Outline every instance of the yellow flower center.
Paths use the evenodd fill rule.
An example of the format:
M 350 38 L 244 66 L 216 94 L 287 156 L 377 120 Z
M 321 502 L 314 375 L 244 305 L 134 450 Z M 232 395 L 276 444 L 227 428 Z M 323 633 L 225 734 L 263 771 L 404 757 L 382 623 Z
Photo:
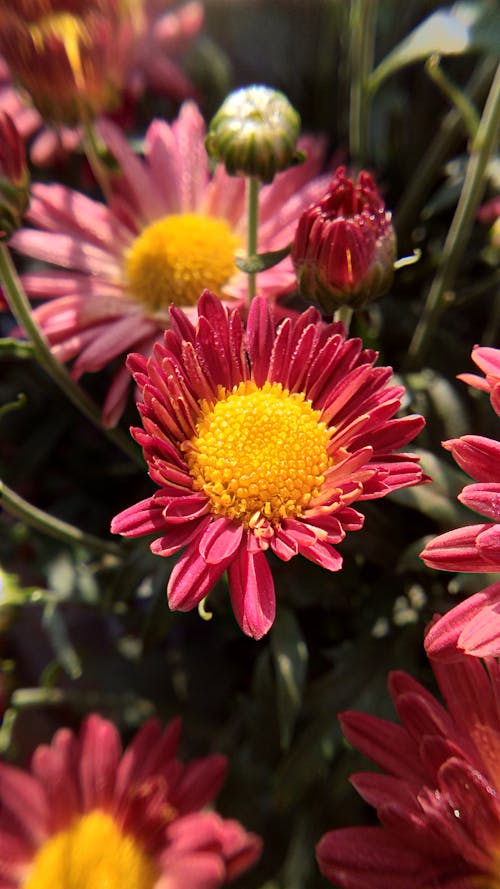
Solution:
M 230 393 L 221 388 L 220 399 L 214 404 L 201 402 L 201 416 L 197 425 L 197 435 L 185 444 L 187 462 L 197 490 L 203 490 L 211 502 L 212 512 L 240 521 L 247 527 L 253 527 L 264 517 L 276 526 L 285 518 L 299 516 L 317 494 L 325 478 L 324 474 L 333 461 L 327 451 L 330 433 L 320 415 L 304 397 L 303 393 L 291 393 L 280 384 L 267 382 L 259 389 L 253 381 L 241 383 Z
M 59 38 L 64 45 L 77 85 L 83 80 L 83 76 L 80 49 L 81 44 L 90 44 L 90 36 L 82 20 L 76 16 L 66 12 L 56 12 L 43 17 L 36 22 L 28 25 L 33 42 L 38 51 L 43 51 L 46 41 L 52 37 Z
M 42 845 L 35 857 L 28 878 L 21 889 L 152 889 L 158 877 L 158 872 L 151 860 L 140 848 L 133 837 L 122 834 L 113 818 L 102 811 L 94 811 L 89 814 L 79 817 L 70 828 L 51 837 Z
M 147 226 L 133 243 L 126 257 L 126 273 L 130 294 L 149 309 L 156 312 L 167 308 L 170 303 L 179 306 L 195 305 L 205 287 L 221 296 L 221 289 L 236 271 L 234 256 L 239 242 L 226 221 L 193 213 L 170 215 Z

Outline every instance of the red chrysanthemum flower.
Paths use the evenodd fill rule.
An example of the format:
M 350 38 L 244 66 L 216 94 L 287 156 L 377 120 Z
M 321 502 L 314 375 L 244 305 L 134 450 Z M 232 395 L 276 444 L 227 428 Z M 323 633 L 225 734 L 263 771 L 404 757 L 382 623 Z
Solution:
M 458 375 L 458 378 L 467 383 L 472 387 L 489 393 L 492 406 L 496 413 L 500 416 L 500 349 L 489 347 L 474 346 L 472 353 L 472 359 L 484 374 L 484 377 L 467 373 Z
M 444 447 L 451 452 L 458 465 L 477 482 L 464 487 L 457 498 L 466 506 L 493 521 L 458 528 L 432 538 L 420 556 L 429 567 L 452 571 L 479 572 L 500 572 L 500 441 L 476 435 L 466 435 L 443 443 Z M 500 656 L 500 584 L 494 584 L 479 593 L 470 597 L 439 620 L 435 621 L 426 638 L 426 649 L 431 656 L 449 659 L 459 655 L 461 651 L 476 656 Z M 473 387 L 488 392 L 494 409 L 500 416 L 500 349 L 475 347 L 472 354 L 473 360 L 485 374 L 485 378 L 470 374 L 459 375 L 461 379 Z
M 500 665 L 494 660 L 487 662 L 487 670 L 478 659 L 463 657 L 453 665 L 435 665 L 434 669 L 447 709 L 409 675 L 398 671 L 390 676 L 389 687 L 402 726 L 376 717 L 354 712 L 343 714 L 341 721 L 347 740 L 376 763 L 383 773 L 357 773 L 350 779 L 364 800 L 376 808 L 381 826 L 353 827 L 331 831 L 316 846 L 320 870 L 328 879 L 344 889 L 486 889 L 499 889 L 500 788 L 499 762 L 500 740 Z
M 260 839 L 248 833 L 236 821 L 224 820 L 214 813 L 198 811 L 214 798 L 223 780 L 226 766 L 225 757 L 214 755 L 183 765 L 176 757 L 181 721 L 175 720 L 163 732 L 156 720 L 148 720 L 122 755 L 119 734 L 112 723 L 94 714 L 87 719 L 78 738 L 68 729 L 58 730 L 51 743 L 36 748 L 29 773 L 0 762 L 0 886 L 4 889 L 154 889 L 215 889 L 247 868 L 260 854 Z
M 364 517 L 352 508 L 354 501 L 380 497 L 396 489 L 423 481 L 417 457 L 393 452 L 413 439 L 425 422 L 420 415 L 394 419 L 404 388 L 388 385 L 391 368 L 373 368 L 377 353 L 363 349 L 360 339 L 346 340 L 342 324 L 324 325 L 315 309 L 283 322 L 275 333 L 270 310 L 263 297 L 253 301 L 245 335 L 238 310 L 228 313 L 215 296 L 206 290 L 199 301 L 199 316 L 196 328 L 180 310 L 171 309 L 171 330 L 165 333 L 164 345 L 157 344 L 150 359 L 134 354 L 127 360 L 144 399 L 139 406 L 145 428 L 131 431 L 142 446 L 152 480 L 161 487 L 155 495 L 125 510 L 113 520 L 112 531 L 131 537 L 155 532 L 161 536 L 150 546 L 155 554 L 167 556 L 187 547 L 171 574 L 167 593 L 171 609 L 190 610 L 205 597 L 226 568 L 235 617 L 245 633 L 258 639 L 268 631 L 275 617 L 274 585 L 265 554 L 267 548 L 285 562 L 299 553 L 333 572 L 341 569 L 342 559 L 334 547 L 348 531 L 360 529 Z

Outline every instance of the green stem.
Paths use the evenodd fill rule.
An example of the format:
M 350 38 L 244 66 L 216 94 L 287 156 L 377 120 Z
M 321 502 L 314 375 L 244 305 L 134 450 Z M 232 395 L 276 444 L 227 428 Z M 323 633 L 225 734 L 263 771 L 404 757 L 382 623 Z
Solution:
M 484 193 L 486 166 L 495 147 L 500 125 L 500 66 L 499 64 L 489 93 L 475 139 L 472 144 L 463 186 L 457 207 L 444 245 L 441 262 L 430 288 L 422 314 L 409 347 L 409 358 L 412 366 L 419 366 L 425 355 L 439 318 L 448 300 L 473 225 L 475 213 Z
M 93 121 L 85 121 L 83 124 L 83 146 L 86 156 L 95 178 L 105 198 L 110 198 L 110 182 L 109 171 L 102 160 L 99 139 L 94 127 Z
M 349 144 L 351 160 L 356 166 L 363 167 L 368 162 L 369 154 L 369 119 L 370 107 L 367 83 L 373 65 L 377 4 L 376 0 L 351 0 L 349 23 L 350 47 L 350 75 L 351 79 L 350 94 L 349 123 Z
M 445 161 L 463 134 L 463 118 L 458 109 L 452 108 L 445 116 L 435 137 L 410 179 L 396 210 L 394 223 L 400 239 L 413 225 L 424 202 L 434 182 L 441 173 Z M 492 58 L 486 58 L 479 64 L 470 79 L 465 91 L 468 101 L 473 102 L 481 99 L 491 82 L 496 65 Z
M 259 180 L 254 177 L 248 177 L 246 181 L 247 187 L 247 254 L 250 259 L 257 254 L 258 232 L 259 200 Z M 248 304 L 250 304 L 256 293 L 256 272 L 248 272 Z
M 346 331 L 346 336 L 348 336 L 352 317 L 353 315 L 353 309 L 347 305 L 345 305 L 340 307 L 335 311 L 334 316 L 334 321 L 343 323 Z
M 18 324 L 25 332 L 32 342 L 36 359 L 41 366 L 60 388 L 72 403 L 116 445 L 130 458 L 143 468 L 143 461 L 130 439 L 117 429 L 107 429 L 102 426 L 100 409 L 72 379 L 65 366 L 54 357 L 32 314 L 30 305 L 7 248 L 4 244 L 0 244 L 0 281 L 3 285 L 10 309 Z
M 114 556 L 120 556 L 122 551 L 119 545 L 111 540 L 104 540 L 91 534 L 87 534 L 74 526 L 52 516 L 25 500 L 0 480 L 0 498 L 3 509 L 11 515 L 34 528 L 65 543 L 78 544 L 92 550 Z
M 11 697 L 11 707 L 17 710 L 23 710 L 41 707 L 68 705 L 80 708 L 86 712 L 93 710 L 115 710 L 121 713 L 127 712 L 135 715 L 132 721 L 139 724 L 146 718 L 155 714 L 155 708 L 152 702 L 147 699 L 138 697 L 129 692 L 115 693 L 70 688 L 50 687 L 42 688 L 38 687 L 28 688 L 15 689 Z
M 474 139 L 476 135 L 479 124 L 479 115 L 473 103 L 468 97 L 465 92 L 459 89 L 440 66 L 441 59 L 439 55 L 434 54 L 427 61 L 425 67 L 426 72 L 460 114 L 470 139 Z

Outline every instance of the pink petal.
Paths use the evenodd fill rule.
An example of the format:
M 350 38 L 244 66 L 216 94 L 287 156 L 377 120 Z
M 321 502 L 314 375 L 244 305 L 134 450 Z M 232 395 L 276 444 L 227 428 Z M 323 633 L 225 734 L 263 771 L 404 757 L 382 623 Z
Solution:
M 453 608 L 443 617 L 435 619 L 426 632 L 425 646 L 428 656 L 447 662 L 459 659 L 462 651 L 477 656 L 498 655 L 494 652 L 500 652 L 500 583 L 496 583 L 469 597 L 463 602 Z
M 482 436 L 472 435 L 466 435 L 458 439 L 454 439 L 443 442 L 443 446 L 452 453 L 454 459 L 463 470 L 479 482 L 500 482 L 500 442 Z
M 228 570 L 229 583 L 231 600 L 236 619 L 244 632 L 256 639 L 262 638 L 269 630 L 275 618 L 275 598 L 273 578 L 265 556 L 263 552 L 250 553 L 246 547 L 242 545 L 239 556 L 235 557 Z
M 243 533 L 243 525 L 239 523 L 229 521 L 227 518 L 221 517 L 211 522 L 200 537 L 199 544 L 199 552 L 208 564 L 216 565 L 221 561 L 233 557 L 240 545 Z
M 197 606 L 200 601 L 209 593 L 226 568 L 229 560 L 225 560 L 214 566 L 207 564 L 198 552 L 198 541 L 196 537 L 176 564 L 170 576 L 167 589 L 167 593 L 169 605 L 172 610 L 188 611 Z
M 426 884 L 422 857 L 410 849 L 403 846 L 397 837 L 391 836 L 382 828 L 376 827 L 343 828 L 324 835 L 316 847 L 316 853 L 320 870 L 327 879 L 346 889 L 411 889 L 417 889 Z M 433 884 L 432 876 L 428 881 L 429 886 Z
M 191 522 L 171 526 L 163 536 L 152 542 L 150 546 L 151 552 L 156 555 L 166 557 L 175 553 L 181 548 L 189 544 L 195 537 L 198 538 L 211 523 L 211 516 L 204 516 Z
M 96 714 L 92 714 L 85 722 L 82 731 L 82 747 L 79 776 L 81 785 L 83 806 L 86 811 L 101 807 L 105 809 L 109 807 L 113 797 L 116 776 L 121 754 L 121 743 L 119 735 L 114 725 Z
M 140 536 L 165 529 L 165 520 L 163 516 L 163 504 L 156 503 L 153 497 L 149 497 L 127 508 L 114 517 L 111 523 L 111 532 L 115 534 L 120 534 L 131 537 Z

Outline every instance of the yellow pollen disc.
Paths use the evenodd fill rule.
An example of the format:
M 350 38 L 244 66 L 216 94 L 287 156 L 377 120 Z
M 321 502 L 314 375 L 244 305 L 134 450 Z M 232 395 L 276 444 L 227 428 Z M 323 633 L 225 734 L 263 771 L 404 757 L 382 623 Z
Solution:
M 94 811 L 75 820 L 70 828 L 51 837 L 42 845 L 35 857 L 26 882 L 22 884 L 22 889 L 153 889 L 159 873 L 151 860 L 139 847 L 135 839 L 121 833 L 114 819 L 104 812 Z
M 317 494 L 325 478 L 324 474 L 333 462 L 327 452 L 330 434 L 318 411 L 304 397 L 303 393 L 291 393 L 280 384 L 266 382 L 261 389 L 252 381 L 242 383 L 230 393 L 221 389 L 220 400 L 213 404 L 202 402 L 200 419 L 197 425 L 197 435 L 185 444 L 187 462 L 197 490 L 203 490 L 210 500 L 213 513 L 241 521 L 246 527 L 254 526 L 263 516 L 276 526 L 285 518 L 299 516 Z
M 159 311 L 173 304 L 179 306 L 195 305 L 203 289 L 208 288 L 220 296 L 222 288 L 237 270 L 234 259 L 239 242 L 226 221 L 193 213 L 170 215 L 147 226 L 133 243 L 126 257 L 126 275 L 130 294 L 152 311 Z

